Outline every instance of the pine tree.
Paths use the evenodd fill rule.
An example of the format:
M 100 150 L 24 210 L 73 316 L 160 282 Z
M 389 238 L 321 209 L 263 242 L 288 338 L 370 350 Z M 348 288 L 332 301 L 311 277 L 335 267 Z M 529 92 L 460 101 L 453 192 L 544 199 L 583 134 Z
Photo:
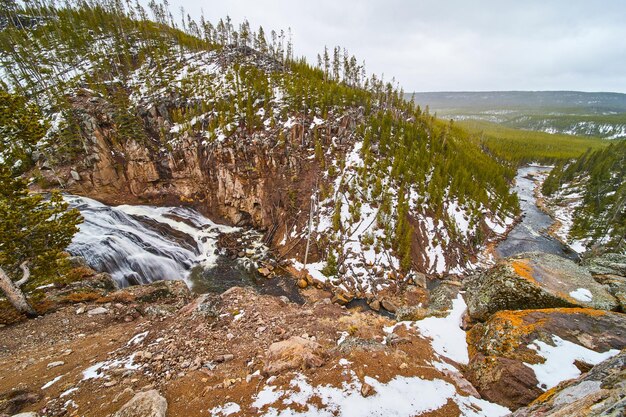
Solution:
M 333 230 L 338 232 L 341 228 L 341 216 L 342 204 L 342 200 L 340 195 L 338 195 L 336 200 L 335 207 L 332 219 L 333 226 Z
M 42 138 L 45 131 L 39 121 L 41 116 L 35 107 L 26 104 L 24 99 L 2 91 L 0 114 L 0 137 L 2 160 L 0 164 L 0 241 L 0 288 L 16 309 L 30 317 L 37 315 L 20 288 L 32 277 L 36 280 L 55 276 L 63 270 L 64 264 L 61 254 L 70 242 L 77 229 L 77 225 L 80 221 L 80 213 L 76 210 L 70 210 L 60 194 L 54 192 L 47 201 L 43 195 L 29 193 L 26 181 L 19 176 L 26 169 L 28 156 L 27 151 Z
M 38 108 L 34 105 L 30 103 L 22 96 L 16 94 L 12 94 L 0 89 L 0 161 L 18 173 L 21 173 L 31 165 L 31 160 L 30 156 L 40 138 L 43 137 L 46 130 L 46 126 L 40 122 L 42 118 Z
M 61 252 L 68 246 L 77 230 L 77 225 L 80 221 L 80 213 L 76 210 L 67 210 L 68 206 L 59 193 L 53 193 L 48 201 L 42 195 L 29 193 L 25 181 L 20 178 L 16 178 L 6 166 L 0 164 L 0 228 L 3 232 L 0 236 L 0 288 L 16 309 L 30 317 L 37 315 L 20 288 L 31 278 L 38 280 L 57 276 L 66 266 Z M 18 279 L 20 268 L 23 275 Z
M 322 270 L 321 271 L 322 273 L 328 277 L 331 277 L 337 275 L 338 269 L 336 256 L 333 250 L 330 250 L 326 260 L 326 264 Z

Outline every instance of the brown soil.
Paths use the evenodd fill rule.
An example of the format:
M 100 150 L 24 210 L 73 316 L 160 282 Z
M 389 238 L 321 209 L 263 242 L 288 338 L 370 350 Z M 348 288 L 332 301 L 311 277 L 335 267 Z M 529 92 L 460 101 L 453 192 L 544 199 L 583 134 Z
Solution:
M 352 362 L 349 368 L 362 380 L 366 375 L 385 383 L 398 375 L 454 381 L 434 368 L 430 362 L 436 359 L 428 341 L 412 330 L 398 328 L 392 344 L 382 345 L 385 334 L 382 329 L 393 322 L 370 311 L 360 312 L 329 303 L 327 293 L 311 288 L 304 291 L 308 300 L 303 307 L 270 295 L 260 295 L 249 289 L 234 288 L 221 295 L 199 297 L 177 311 L 144 308 L 138 317 L 129 314 L 130 305 L 121 303 L 82 303 L 88 312 L 77 314 L 78 305 L 66 306 L 39 318 L 0 328 L 0 398 L 6 398 L 11 391 L 19 389 L 36 394 L 39 400 L 21 407 L 21 411 L 45 411 L 47 416 L 105 416 L 117 410 L 138 391 L 157 388 L 168 400 L 168 416 L 210 415 L 208 410 L 231 401 L 241 405 L 241 412 L 233 415 L 257 415 L 263 411 L 252 408 L 253 396 L 266 386 L 267 379 L 253 374 L 264 369 L 267 350 L 272 343 L 298 336 L 313 339 L 323 347 L 323 366 L 310 369 L 296 369 L 279 374 L 272 384 L 280 388 L 287 388 L 297 372 L 303 373 L 312 385 L 328 384 L 339 387 L 348 378 L 344 367 L 338 364 L 342 357 Z M 450 400 L 443 408 L 422 415 L 435 416 L 455 416 L 460 414 L 457 405 Z M 105 362 L 110 366 L 95 378 L 85 379 L 83 372 L 92 365 Z M 355 342 L 340 348 L 336 343 L 342 332 L 348 332 Z M 104 314 L 88 316 L 89 309 L 104 306 L 108 311 Z M 141 366 L 137 369 L 126 369 L 122 363 L 130 363 L 131 354 L 133 364 Z M 137 334 L 145 334 L 145 338 L 135 343 L 130 342 Z M 43 390 L 42 386 L 60 376 L 59 380 Z M 61 360 L 63 365 L 48 368 L 49 364 Z

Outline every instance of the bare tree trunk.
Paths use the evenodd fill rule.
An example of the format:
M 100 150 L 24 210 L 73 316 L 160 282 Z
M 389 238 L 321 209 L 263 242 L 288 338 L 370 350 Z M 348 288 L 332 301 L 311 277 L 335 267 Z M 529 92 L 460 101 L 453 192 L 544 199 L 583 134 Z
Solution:
M 33 318 L 39 315 L 30 304 L 19 287 L 27 282 L 30 276 L 30 271 L 26 263 L 23 263 L 20 267 L 23 271 L 23 276 L 19 281 L 13 282 L 0 266 L 0 288 L 14 308 L 28 317 Z
M 308 260 L 308 256 L 310 244 L 314 211 L 316 206 L 315 201 L 317 189 L 311 197 L 310 202 L 310 208 L 308 228 L 307 242 L 305 252 L 304 263 L 303 274 L 306 275 L 306 268 Z

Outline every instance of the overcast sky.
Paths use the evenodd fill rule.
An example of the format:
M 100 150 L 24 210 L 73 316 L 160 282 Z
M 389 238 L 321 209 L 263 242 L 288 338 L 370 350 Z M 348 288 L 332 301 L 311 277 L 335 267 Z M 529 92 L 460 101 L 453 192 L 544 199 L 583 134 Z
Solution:
M 359 0 L 226 0 L 170 0 L 170 6 L 177 16 L 181 5 L 198 20 L 202 8 L 206 18 L 214 23 L 221 17 L 230 16 L 236 25 L 246 17 L 255 29 L 261 24 L 266 31 L 292 28 L 295 55 L 305 55 L 313 64 L 324 45 L 345 47 L 360 60 L 365 60 L 368 73 L 384 73 L 386 81 L 394 75 L 406 91 L 555 90 L 607 91 L 626 92 L 626 0 L 583 1 L 571 0 Z

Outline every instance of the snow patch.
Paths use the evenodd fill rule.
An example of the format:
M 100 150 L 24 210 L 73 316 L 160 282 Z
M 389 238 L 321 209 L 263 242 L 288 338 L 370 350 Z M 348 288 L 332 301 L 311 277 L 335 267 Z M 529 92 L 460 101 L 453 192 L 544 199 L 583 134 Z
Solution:
M 49 387 L 61 379 L 63 375 L 59 375 L 52 380 L 48 382 L 41 387 L 42 390 L 47 388 Z
M 574 291 L 572 291 L 568 294 L 573 298 L 577 300 L 584 302 L 591 301 L 593 297 L 592 293 L 587 289 L 585 288 L 579 288 Z
M 472 417 L 487 416 L 504 416 L 510 412 L 507 408 L 473 397 L 466 397 L 458 394 L 454 385 L 439 379 L 428 380 L 417 377 L 397 376 L 385 384 L 374 378 L 366 376 L 363 380 L 374 389 L 375 393 L 367 397 L 363 397 L 360 392 L 362 384 L 354 372 L 350 371 L 351 379 L 338 387 L 329 385 L 313 386 L 304 375 L 299 374 L 290 382 L 290 389 L 283 391 L 276 391 L 271 387 L 265 387 L 257 396 L 254 406 L 260 404 L 264 406 L 271 405 L 263 415 L 267 417 L 307 416 L 312 417 L 352 417 L 371 416 L 410 417 L 441 408 L 451 400 L 459 407 L 462 416 Z
M 460 293 L 453 302 L 452 309 L 445 318 L 429 317 L 415 323 L 415 326 L 423 335 L 432 338 L 432 348 L 440 355 L 449 358 L 460 364 L 467 364 L 469 361 L 468 350 L 465 331 L 460 327 L 463 315 L 467 307 L 465 301 Z
M 551 389 L 563 381 L 578 377 L 581 373 L 579 369 L 575 366 L 574 361 L 579 360 L 591 365 L 595 365 L 618 354 L 620 351 L 616 349 L 612 349 L 602 353 L 593 351 L 582 346 L 562 339 L 557 336 L 552 336 L 553 346 L 537 339 L 527 347 L 537 351 L 539 356 L 545 359 L 545 363 L 535 364 L 523 363 L 535 372 L 536 377 L 539 382 L 537 386 L 544 390 Z
M 215 407 L 212 409 L 208 410 L 211 416 L 226 416 L 240 412 L 241 408 L 239 404 L 233 402 L 229 402 L 223 405 Z
M 145 331 L 134 336 L 127 342 L 127 346 L 134 345 L 142 343 L 144 339 L 145 339 L 149 332 L 150 331 Z

